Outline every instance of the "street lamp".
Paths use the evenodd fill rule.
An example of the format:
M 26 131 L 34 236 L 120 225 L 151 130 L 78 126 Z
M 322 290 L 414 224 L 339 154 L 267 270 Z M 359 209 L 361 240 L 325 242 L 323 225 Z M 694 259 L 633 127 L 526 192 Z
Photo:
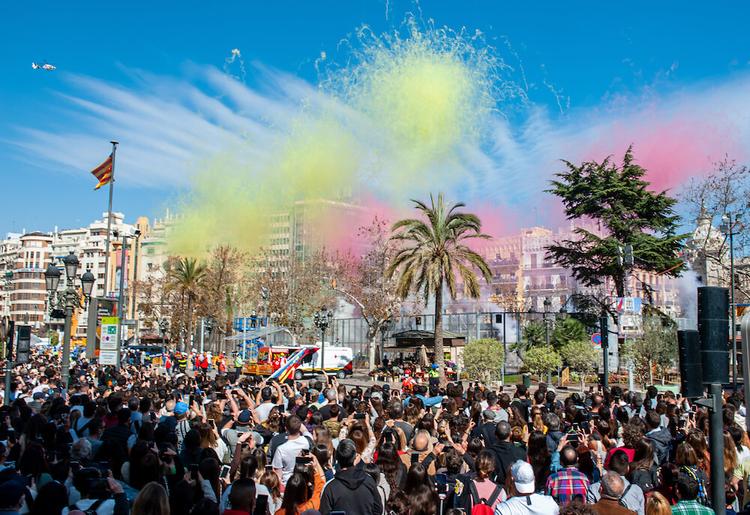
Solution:
M 721 221 L 720 230 L 729 240 L 730 262 L 730 299 L 731 321 L 731 329 L 730 333 L 732 342 L 732 379 L 734 392 L 737 390 L 737 354 L 736 331 L 736 315 L 735 292 L 734 257 L 734 246 L 733 241 L 734 235 L 739 234 L 735 229 L 743 227 L 740 221 L 740 214 L 734 214 L 729 212 L 722 215 Z
M 550 345 L 549 325 L 547 316 L 550 310 L 552 303 L 550 297 L 545 297 L 543 302 L 544 310 L 543 315 L 543 319 L 545 327 L 545 339 L 546 345 Z
M 314 325 L 321 330 L 321 346 L 320 350 L 321 354 L 321 368 L 324 374 L 326 374 L 325 369 L 325 336 L 326 330 L 333 321 L 333 312 L 328 310 L 326 307 L 322 307 L 319 311 L 314 314 Z
M 380 363 L 383 367 L 384 359 L 384 349 L 386 338 L 388 334 L 392 330 L 393 322 L 390 318 L 383 321 L 380 327 L 381 337 L 381 343 L 379 357 Z
M 64 333 L 61 375 L 64 386 L 67 390 L 69 377 L 71 330 L 73 311 L 76 306 L 80 305 L 81 298 L 75 288 L 75 280 L 80 261 L 72 251 L 62 259 L 66 274 L 66 289 L 62 294 L 57 291 L 62 273 L 50 262 L 45 273 L 45 283 L 49 296 L 49 308 L 51 317 L 58 318 L 64 317 Z M 95 281 L 95 276 L 88 270 L 80 278 L 83 297 L 88 301 Z

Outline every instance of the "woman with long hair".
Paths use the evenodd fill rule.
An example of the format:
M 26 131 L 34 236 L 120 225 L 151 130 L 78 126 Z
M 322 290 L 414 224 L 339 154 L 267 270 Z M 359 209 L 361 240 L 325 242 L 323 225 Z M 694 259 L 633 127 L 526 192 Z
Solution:
M 262 474 L 259 481 L 260 484 L 266 487 L 269 493 L 268 502 L 268 513 L 274 514 L 280 509 L 282 501 L 281 484 L 279 477 L 272 469 L 265 469 Z
M 132 509 L 130 515 L 170 515 L 170 510 L 169 499 L 163 486 L 156 482 L 149 482 L 142 488 L 133 502 Z
M 679 468 L 679 472 L 687 475 L 696 481 L 699 485 L 698 501 L 702 504 L 708 503 L 708 488 L 709 481 L 708 477 L 701 468 L 698 455 L 693 447 L 686 441 L 679 444 L 677 448 L 675 462 Z
M 655 491 L 648 496 L 647 497 L 645 507 L 645 515 L 671 515 L 672 513 L 671 506 L 668 500 L 663 495 Z
M 213 449 L 219 458 L 223 463 L 229 463 L 230 459 L 231 459 L 227 445 L 219 435 L 216 429 L 212 428 L 208 423 L 204 422 L 199 424 L 198 424 L 196 428 L 200 436 L 200 448 L 206 448 Z
M 653 444 L 650 440 L 643 438 L 636 444 L 634 460 L 631 462 L 628 475 L 628 479 L 631 483 L 640 487 L 644 494 L 651 491 L 658 485 L 657 470 L 654 459 L 654 449 Z
M 321 495 L 325 482 L 323 470 L 314 455 L 312 455 L 312 464 L 303 468 L 298 466 L 288 480 L 284 490 L 284 494 L 280 508 L 276 511 L 275 515 L 296 515 L 307 510 L 318 510 L 320 506 Z
M 539 492 L 545 489 L 547 479 L 551 473 L 551 455 L 548 448 L 546 435 L 540 431 L 533 431 L 529 437 L 528 444 L 528 458 L 534 472 L 535 478 L 535 490 Z
M 479 503 L 481 499 L 485 499 L 491 510 L 494 510 L 495 506 L 507 499 L 507 495 L 502 486 L 495 483 L 491 479 L 495 471 L 495 460 L 493 454 L 488 451 L 484 450 L 480 452 L 475 461 L 474 466 L 475 477 L 470 480 L 464 488 L 466 513 L 471 513 L 474 505 Z
M 413 495 L 419 486 L 431 486 L 431 480 L 426 468 L 421 463 L 417 462 L 417 463 L 412 464 L 408 471 L 405 479 L 403 491 L 409 496 Z
M 380 446 L 378 450 L 376 462 L 384 476 L 390 487 L 390 492 L 396 492 L 402 488 L 405 480 L 407 470 L 405 465 L 399 457 L 396 447 L 391 442 L 383 442 Z
M 685 440 L 695 451 L 698 462 L 698 466 L 710 481 L 710 472 L 711 458 L 705 433 L 700 430 L 696 429 L 695 430 L 689 431 Z

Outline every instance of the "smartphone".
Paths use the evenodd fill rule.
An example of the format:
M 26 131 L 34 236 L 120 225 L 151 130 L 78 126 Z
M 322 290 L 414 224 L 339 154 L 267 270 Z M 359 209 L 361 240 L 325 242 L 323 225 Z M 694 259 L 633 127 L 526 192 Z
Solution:
M 363 420 L 366 418 L 366 414 L 362 413 L 355 413 L 353 418 L 357 420 Z
M 255 507 L 254 510 L 254 514 L 261 515 L 266 515 L 268 512 L 268 495 L 262 494 L 256 497 Z
M 417 453 L 412 453 L 410 459 L 410 463 L 413 464 L 418 463 L 419 461 L 419 454 Z
M 220 479 L 227 479 L 229 476 L 231 468 L 230 466 L 225 464 L 221 468 L 220 473 L 219 475 Z
M 301 455 L 296 457 L 295 462 L 298 464 L 307 465 L 312 463 L 312 456 L 306 455 Z

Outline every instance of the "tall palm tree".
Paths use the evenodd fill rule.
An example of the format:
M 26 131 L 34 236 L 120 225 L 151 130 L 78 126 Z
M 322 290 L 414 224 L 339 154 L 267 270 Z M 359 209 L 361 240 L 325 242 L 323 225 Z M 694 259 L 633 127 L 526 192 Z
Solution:
M 443 291 L 446 286 L 451 298 L 456 299 L 457 278 L 462 279 L 464 296 L 477 298 L 481 295 L 476 269 L 489 282 L 492 273 L 484 259 L 465 244 L 468 239 L 487 239 L 491 237 L 481 232 L 481 221 L 476 215 L 458 211 L 466 205 L 460 202 L 447 207 L 442 193 L 436 199 L 430 194 L 430 205 L 417 200 L 411 200 L 423 218 L 403 219 L 393 224 L 391 237 L 402 245 L 392 259 L 386 271 L 388 278 L 397 276 L 397 294 L 405 299 L 411 291 L 425 296 L 425 303 L 432 294 L 435 300 L 434 348 L 436 362 L 439 366 L 441 384 L 445 384 L 442 318 L 443 304 Z
M 193 304 L 206 277 L 207 271 L 206 265 L 194 258 L 183 257 L 179 259 L 169 271 L 169 278 L 172 286 L 180 290 L 184 298 L 187 297 L 187 310 L 185 319 L 187 327 L 187 332 L 188 338 L 192 333 Z M 180 339 L 180 350 L 184 352 L 185 348 L 184 340 Z

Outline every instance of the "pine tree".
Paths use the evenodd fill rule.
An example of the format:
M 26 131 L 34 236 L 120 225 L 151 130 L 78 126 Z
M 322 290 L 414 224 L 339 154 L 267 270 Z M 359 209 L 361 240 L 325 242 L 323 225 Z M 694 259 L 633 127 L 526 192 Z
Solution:
M 621 258 L 621 247 L 628 244 L 633 246 L 634 267 L 641 270 L 659 272 L 671 276 L 679 276 L 684 267 L 678 255 L 685 235 L 676 234 L 679 218 L 674 209 L 676 201 L 663 191 L 658 193 L 647 189 L 650 183 L 644 180 L 647 171 L 634 162 L 632 148 L 627 149 L 620 167 L 609 158 L 599 163 L 591 161 L 577 165 L 565 160 L 566 171 L 556 175 L 558 179 L 551 182 L 553 187 L 548 191 L 561 198 L 567 218 L 571 220 L 591 220 L 599 223 L 603 231 L 602 237 L 581 227 L 574 229 L 578 239 L 561 241 L 547 248 L 550 257 L 559 265 L 571 269 L 575 278 L 587 286 L 600 286 L 609 278 L 613 280 L 618 296 L 625 296 L 624 264 Z

